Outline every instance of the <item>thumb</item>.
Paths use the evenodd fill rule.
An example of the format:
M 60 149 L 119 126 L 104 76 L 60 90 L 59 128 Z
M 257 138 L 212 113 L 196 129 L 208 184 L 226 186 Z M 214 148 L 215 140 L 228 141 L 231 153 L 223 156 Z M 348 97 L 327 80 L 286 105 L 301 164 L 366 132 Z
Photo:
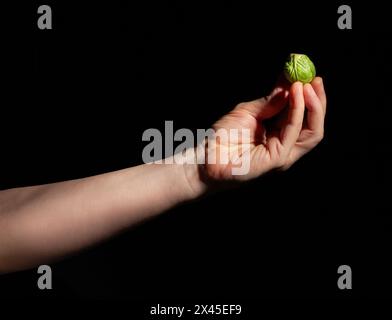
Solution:
M 289 92 L 290 84 L 283 76 L 280 76 L 274 88 L 268 96 L 248 102 L 239 105 L 240 108 L 245 110 L 251 114 L 254 117 L 260 120 L 270 118 L 279 113 L 286 105 L 288 101 Z
M 257 118 L 260 119 L 267 119 L 272 117 L 281 112 L 283 108 L 287 105 L 290 87 L 290 83 L 286 79 L 282 73 L 279 77 L 275 86 L 269 95 L 264 98 L 264 107 L 260 111 Z

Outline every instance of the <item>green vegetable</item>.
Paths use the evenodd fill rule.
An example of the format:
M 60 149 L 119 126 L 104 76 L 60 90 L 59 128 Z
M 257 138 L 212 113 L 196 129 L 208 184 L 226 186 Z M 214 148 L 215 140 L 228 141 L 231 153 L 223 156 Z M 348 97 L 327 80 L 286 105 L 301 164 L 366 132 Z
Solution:
M 303 83 L 307 83 L 311 82 L 314 78 L 316 74 L 315 66 L 308 56 L 304 54 L 298 54 L 292 53 L 289 57 L 285 64 L 284 69 L 284 73 L 286 78 L 292 83 L 299 81 Z

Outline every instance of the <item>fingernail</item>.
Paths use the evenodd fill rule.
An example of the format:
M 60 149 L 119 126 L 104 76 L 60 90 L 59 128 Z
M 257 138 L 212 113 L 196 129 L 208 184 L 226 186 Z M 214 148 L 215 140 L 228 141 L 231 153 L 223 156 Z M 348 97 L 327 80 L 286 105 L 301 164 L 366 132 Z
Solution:
M 308 93 L 312 93 L 313 87 L 308 83 L 307 82 L 304 86 L 304 89 L 308 91 Z

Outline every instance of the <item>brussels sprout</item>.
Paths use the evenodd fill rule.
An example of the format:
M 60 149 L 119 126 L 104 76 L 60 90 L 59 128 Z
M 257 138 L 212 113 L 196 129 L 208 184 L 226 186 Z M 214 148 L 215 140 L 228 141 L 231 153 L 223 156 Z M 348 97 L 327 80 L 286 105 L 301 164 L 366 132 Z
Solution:
M 316 74 L 315 66 L 308 56 L 304 54 L 299 54 L 291 53 L 284 67 L 284 71 L 285 77 L 292 83 L 298 81 L 303 83 L 307 83 L 311 82 L 314 78 Z

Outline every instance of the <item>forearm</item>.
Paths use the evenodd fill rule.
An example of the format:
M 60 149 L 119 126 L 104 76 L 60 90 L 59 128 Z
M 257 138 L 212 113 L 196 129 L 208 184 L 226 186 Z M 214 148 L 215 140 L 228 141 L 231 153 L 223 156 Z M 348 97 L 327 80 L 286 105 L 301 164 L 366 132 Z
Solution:
M 107 238 L 116 233 L 145 219 L 160 213 L 184 201 L 190 200 L 202 194 L 205 189 L 204 185 L 200 182 L 196 165 L 156 164 L 138 166 L 110 173 L 82 179 L 40 186 L 13 189 L 0 192 L 0 272 L 11 271 L 37 265 L 76 251 Z

